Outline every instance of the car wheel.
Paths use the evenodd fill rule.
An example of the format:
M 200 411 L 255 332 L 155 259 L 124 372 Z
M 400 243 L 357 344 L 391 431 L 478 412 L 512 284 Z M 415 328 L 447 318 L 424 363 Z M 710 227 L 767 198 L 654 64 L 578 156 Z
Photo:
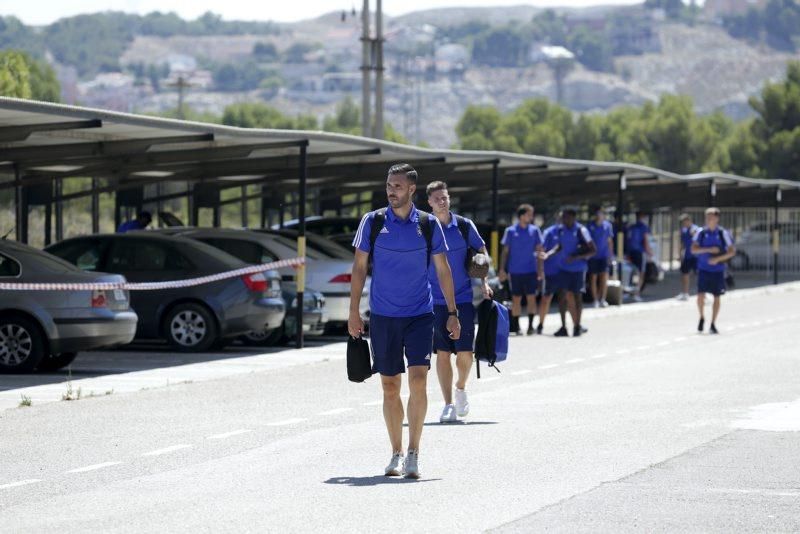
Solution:
M 164 322 L 163 329 L 167 341 L 176 349 L 182 352 L 200 352 L 208 350 L 218 338 L 218 330 L 214 319 L 210 311 L 202 305 L 191 303 L 183 303 L 175 306 L 167 315 Z
M 244 344 L 250 346 L 275 346 L 286 342 L 287 338 L 285 334 L 285 327 L 282 323 L 280 327 L 273 329 L 266 329 L 259 331 L 253 331 L 243 335 L 241 339 Z
M 33 321 L 23 317 L 1 317 L 0 322 L 0 373 L 30 373 L 39 365 L 45 355 L 44 335 L 38 325 Z
M 55 355 L 48 355 L 43 358 L 37 367 L 37 371 L 44 372 L 56 371 L 69 365 L 74 361 L 78 354 L 74 352 L 68 352 Z

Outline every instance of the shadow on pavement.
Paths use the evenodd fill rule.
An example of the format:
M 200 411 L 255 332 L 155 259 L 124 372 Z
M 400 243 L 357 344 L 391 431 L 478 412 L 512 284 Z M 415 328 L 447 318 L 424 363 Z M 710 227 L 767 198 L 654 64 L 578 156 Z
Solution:
M 447 423 L 436 422 L 432 422 L 424 423 L 424 426 L 429 427 L 433 427 L 470 426 L 495 425 L 500 423 L 493 421 L 471 421 L 458 420 L 458 421 Z M 408 423 L 404 423 L 403 426 L 408 427 Z
M 443 479 L 420 479 L 416 480 L 399 477 L 391 477 L 383 475 L 377 475 L 366 477 L 334 477 L 324 481 L 325 484 L 340 485 L 344 485 L 354 487 L 365 487 L 392 484 L 409 484 L 439 481 Z

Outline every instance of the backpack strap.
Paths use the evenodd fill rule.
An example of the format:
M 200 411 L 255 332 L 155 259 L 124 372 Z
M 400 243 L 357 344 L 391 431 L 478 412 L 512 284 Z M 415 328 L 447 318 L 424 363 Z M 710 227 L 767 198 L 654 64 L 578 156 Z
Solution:
M 469 222 L 466 218 L 459 215 L 454 214 L 455 219 L 459 230 L 464 241 L 467 247 L 470 248 L 469 237 L 470 228 L 469 227 Z
M 430 218 L 430 214 L 421 210 L 417 210 L 418 214 L 418 224 L 422 234 L 426 241 L 427 253 L 427 266 L 429 266 L 432 252 L 433 227 Z
M 377 238 L 384 225 L 386 217 L 386 208 L 382 208 L 375 211 L 373 215 L 370 231 L 370 244 L 369 261 L 371 264 L 373 258 L 374 248 Z

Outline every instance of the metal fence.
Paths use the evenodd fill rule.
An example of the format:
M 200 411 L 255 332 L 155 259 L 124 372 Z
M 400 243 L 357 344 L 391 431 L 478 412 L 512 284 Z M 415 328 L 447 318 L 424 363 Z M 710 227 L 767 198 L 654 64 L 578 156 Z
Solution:
M 775 263 L 773 249 L 775 210 L 767 208 L 722 208 L 721 225 L 731 232 L 737 249 L 737 256 L 731 260 L 731 267 L 737 271 L 747 271 L 769 277 L 774 275 Z M 656 244 L 658 261 L 664 270 L 676 270 L 679 266 L 680 238 L 680 226 L 679 217 L 681 213 L 688 213 L 697 225 L 704 225 L 704 208 L 695 207 L 679 210 L 666 209 L 653 212 L 651 220 L 651 230 Z M 779 240 L 778 273 L 800 274 L 800 208 L 780 208 L 778 212 L 778 236 Z

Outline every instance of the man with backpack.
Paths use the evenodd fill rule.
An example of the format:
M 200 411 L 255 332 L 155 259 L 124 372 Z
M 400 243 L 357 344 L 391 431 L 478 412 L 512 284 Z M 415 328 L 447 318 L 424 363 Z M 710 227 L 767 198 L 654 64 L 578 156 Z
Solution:
M 561 257 L 557 249 L 558 239 L 558 230 L 561 220 L 561 216 L 559 212 L 554 223 L 543 232 L 543 250 L 540 255 L 543 261 L 544 277 L 539 313 L 539 323 L 537 327 L 537 333 L 542 334 L 545 319 L 549 313 L 550 306 L 553 298 L 557 299 L 562 327 L 554 335 L 558 337 L 569 336 L 566 327 L 566 300 L 561 289 L 560 272 Z
M 681 293 L 676 297 L 678 300 L 685 301 L 689 298 L 690 273 L 697 272 L 697 258 L 692 252 L 692 245 L 694 237 L 701 229 L 698 225 L 694 224 L 690 215 L 686 213 L 682 213 L 679 218 L 681 226 L 680 233 L 681 246 L 680 247 L 680 266 L 682 289 Z
M 526 297 L 529 323 L 527 331 L 528 336 L 534 333 L 533 320 L 536 309 L 536 295 L 539 283 L 543 278 L 542 262 L 539 257 L 542 250 L 543 237 L 540 228 L 533 223 L 534 217 L 534 207 L 529 204 L 521 204 L 517 210 L 518 222 L 505 230 L 501 243 L 503 245 L 498 276 L 501 282 L 510 281 L 512 300 L 511 332 L 521 334 L 519 319 L 521 312 L 521 303 L 523 295 Z
M 587 331 L 581 325 L 582 305 L 582 295 L 585 291 L 585 284 L 587 265 L 587 260 L 596 254 L 597 249 L 588 230 L 581 224 L 577 222 L 577 210 L 571 206 L 562 210 L 562 222 L 556 229 L 557 239 L 555 248 L 547 253 L 560 253 L 560 270 L 559 277 L 560 287 L 564 291 L 569 312 L 573 322 L 573 337 L 578 337 Z
M 647 274 L 647 264 L 648 258 L 654 257 L 649 241 L 651 231 L 648 225 L 645 221 L 646 217 L 646 213 L 640 210 L 636 212 L 636 222 L 628 227 L 626 231 L 626 253 L 634 269 L 638 271 L 639 279 L 638 284 L 634 290 L 633 301 L 640 302 L 643 300 L 641 294 L 645 286 Z
M 370 333 L 374 372 L 380 373 L 384 397 L 383 412 L 392 450 L 392 457 L 384 472 L 388 476 L 400 476 L 415 479 L 420 477 L 418 461 L 420 440 L 427 409 L 427 374 L 430 368 L 431 346 L 434 327 L 433 303 L 428 277 L 429 265 L 433 264 L 447 309 L 446 329 L 451 340 L 458 340 L 461 335 L 452 277 L 446 254 L 447 246 L 441 224 L 433 215 L 417 210 L 412 201 L 416 191 L 417 173 L 409 164 L 398 164 L 389 168 L 386 185 L 389 206 L 366 214 L 362 219 L 353 242 L 356 249 L 352 273 L 350 311 L 348 323 L 349 334 L 356 339 L 364 333 L 364 324 L 359 311 L 360 301 L 371 258 L 372 262 L 372 277 L 370 291 Z M 408 401 L 409 443 L 407 455 L 402 454 L 404 409 L 400 395 L 402 374 L 405 370 L 404 356 L 407 361 L 410 396 Z
M 600 206 L 595 206 L 591 208 L 593 219 L 588 223 L 587 227 L 597 248 L 596 254 L 588 260 L 588 267 L 591 295 L 593 299 L 595 308 L 607 307 L 608 303 L 606 299 L 609 273 L 609 263 L 613 246 L 614 231 L 612 225 L 606 218 L 605 213 Z
M 465 387 L 472 366 L 475 316 L 473 302 L 472 283 L 468 273 L 468 263 L 474 253 L 487 254 L 485 244 L 472 221 L 450 211 L 450 200 L 446 182 L 435 181 L 428 184 L 426 191 L 430 207 L 443 228 L 448 247 L 447 258 L 451 269 L 458 315 L 461 325 L 461 337 L 457 340 L 451 339 L 446 327 L 448 311 L 435 268 L 429 267 L 429 279 L 433 296 L 435 323 L 433 347 L 437 360 L 437 373 L 445 403 L 440 419 L 442 423 L 456 422 L 458 417 L 466 417 L 469 412 L 469 403 Z M 455 353 L 458 378 L 455 385 L 455 403 L 453 403 L 453 372 L 450 356 Z M 493 296 L 487 280 L 483 277 L 481 281 L 483 297 L 489 299 Z
M 714 334 L 718 333 L 715 323 L 719 313 L 721 304 L 721 297 L 726 291 L 726 262 L 735 256 L 736 252 L 731 235 L 728 231 L 719 225 L 720 212 L 718 208 L 712 207 L 705 210 L 705 220 L 706 226 L 695 234 L 691 248 L 691 252 L 697 257 L 698 277 L 698 285 L 697 304 L 700 316 L 698 327 L 698 332 L 703 332 L 705 321 L 704 312 L 705 294 L 710 292 L 714 297 L 712 312 L 712 318 L 709 333 Z

